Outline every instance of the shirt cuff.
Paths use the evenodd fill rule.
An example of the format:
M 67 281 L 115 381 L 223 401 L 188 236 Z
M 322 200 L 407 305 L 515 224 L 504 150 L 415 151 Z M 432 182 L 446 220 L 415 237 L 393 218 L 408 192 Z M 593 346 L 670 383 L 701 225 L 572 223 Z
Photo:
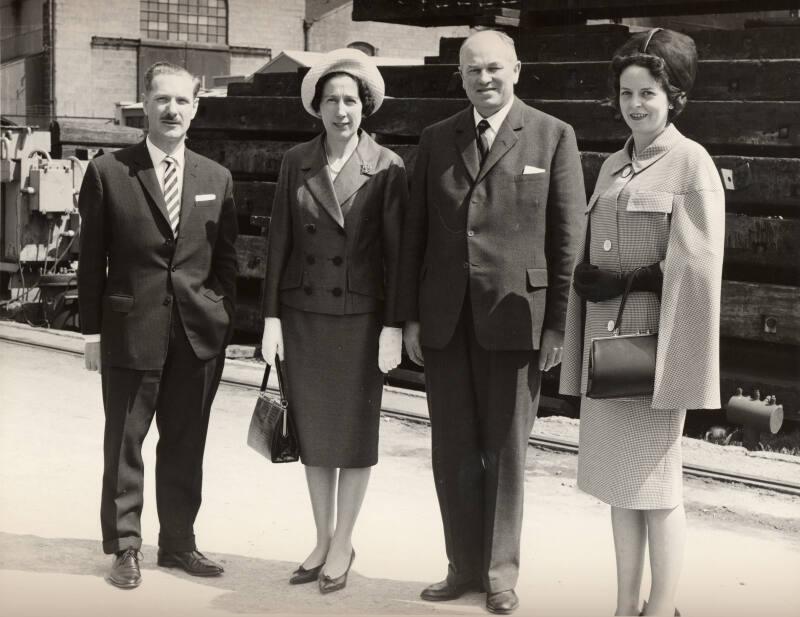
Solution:
M 97 333 L 99 334 L 84 334 L 83 336 L 85 344 L 86 343 L 97 343 L 101 342 L 101 334 Z

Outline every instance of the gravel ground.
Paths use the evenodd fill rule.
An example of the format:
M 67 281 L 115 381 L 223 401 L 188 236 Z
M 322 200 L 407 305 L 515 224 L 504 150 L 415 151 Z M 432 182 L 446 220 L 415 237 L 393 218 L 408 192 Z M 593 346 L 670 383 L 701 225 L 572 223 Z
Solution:
M 79 357 L 0 342 L 0 609 L 2 617 L 140 616 L 154 617 L 295 614 L 345 615 L 434 614 L 485 615 L 482 594 L 470 594 L 455 602 L 432 604 L 418 600 L 421 587 L 444 576 L 446 566 L 441 528 L 429 461 L 429 431 L 424 425 L 385 418 L 382 422 L 380 462 L 375 469 L 354 540 L 357 558 L 346 590 L 323 597 L 312 586 L 288 587 L 286 579 L 313 544 L 313 526 L 301 465 L 270 465 L 243 445 L 254 397 L 251 389 L 223 385 L 214 406 L 206 454 L 203 506 L 196 525 L 201 549 L 226 565 L 223 578 L 204 580 L 155 566 L 157 523 L 152 480 L 156 431 L 145 441 L 146 489 L 143 517 L 144 585 L 125 593 L 103 581 L 111 560 L 100 552 L 98 510 L 101 468 L 102 414 L 98 376 L 84 371 Z M 793 617 L 800 614 L 800 600 L 793 585 L 800 567 L 800 498 L 686 477 L 685 492 L 689 523 L 686 562 L 679 592 L 679 606 L 683 615 Z M 576 456 L 531 447 L 528 458 L 521 572 L 517 590 L 522 602 L 517 615 L 567 617 L 612 615 L 614 604 L 614 562 L 607 506 L 575 489 Z M 711 464 L 708 453 L 723 465 L 767 465 L 763 475 L 785 474 L 798 466 L 791 462 L 753 457 L 742 451 L 703 443 L 686 449 L 687 459 L 700 451 L 703 464 Z M 577 422 L 560 417 L 537 420 L 537 433 L 575 439 Z M 387 391 L 385 402 L 399 395 Z

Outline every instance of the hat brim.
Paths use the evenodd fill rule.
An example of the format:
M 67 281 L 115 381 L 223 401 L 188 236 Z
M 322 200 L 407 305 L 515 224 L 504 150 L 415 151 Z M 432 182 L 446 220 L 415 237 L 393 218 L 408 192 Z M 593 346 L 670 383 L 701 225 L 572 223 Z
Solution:
M 345 72 L 359 79 L 370 92 L 374 103 L 373 113 L 379 109 L 385 97 L 385 84 L 380 72 L 369 56 L 356 49 L 345 48 L 329 52 L 322 61 L 311 67 L 303 79 L 301 86 L 301 95 L 302 103 L 307 112 L 313 116 L 319 118 L 321 114 L 314 110 L 311 105 L 319 80 L 330 73 Z

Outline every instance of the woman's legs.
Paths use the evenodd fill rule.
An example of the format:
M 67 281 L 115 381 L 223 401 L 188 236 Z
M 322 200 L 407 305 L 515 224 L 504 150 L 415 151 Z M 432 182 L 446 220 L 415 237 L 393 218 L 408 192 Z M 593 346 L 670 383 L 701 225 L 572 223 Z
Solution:
M 644 511 L 620 508 L 611 506 L 611 514 L 617 569 L 617 605 L 615 615 L 623 615 L 627 616 L 639 614 L 639 597 L 643 571 L 646 536 L 646 520 Z
M 301 566 L 306 569 L 311 569 L 320 565 L 325 562 L 334 532 L 334 512 L 337 478 L 337 468 L 305 466 L 306 476 L 316 528 L 317 539 L 315 547 Z
M 336 525 L 328 552 L 324 573 L 333 579 L 340 576 L 347 570 L 350 563 L 352 548 L 352 534 L 366 491 L 372 467 L 363 468 L 343 468 L 339 470 Z
M 675 609 L 675 598 L 683 561 L 686 532 L 686 519 L 683 503 L 672 509 L 649 510 L 645 512 L 652 579 L 651 591 L 646 613 L 648 615 L 673 616 Z

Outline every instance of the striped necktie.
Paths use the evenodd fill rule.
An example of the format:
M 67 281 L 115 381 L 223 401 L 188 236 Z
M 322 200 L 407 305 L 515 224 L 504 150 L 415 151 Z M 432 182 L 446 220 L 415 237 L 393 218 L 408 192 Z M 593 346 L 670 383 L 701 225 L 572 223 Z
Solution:
M 174 158 L 167 156 L 164 160 L 167 166 L 164 177 L 164 188 L 163 192 L 170 225 L 176 237 L 178 228 L 181 202 L 180 193 L 178 186 L 177 163 Z

